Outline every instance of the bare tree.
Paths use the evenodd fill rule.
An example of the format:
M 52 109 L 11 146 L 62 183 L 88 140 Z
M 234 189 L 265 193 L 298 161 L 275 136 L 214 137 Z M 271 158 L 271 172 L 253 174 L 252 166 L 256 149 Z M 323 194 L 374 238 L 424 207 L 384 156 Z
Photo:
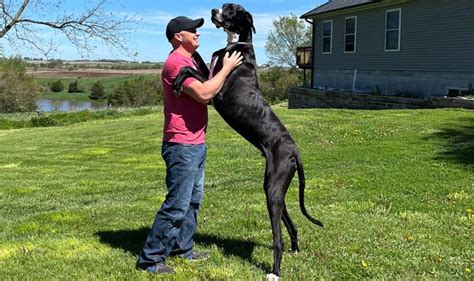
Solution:
M 306 24 L 303 20 L 299 20 L 297 16 L 293 14 L 289 16 L 283 16 L 273 22 L 273 29 L 268 33 L 265 49 L 271 64 L 282 65 L 286 65 L 296 69 L 296 48 L 305 45 L 311 45 L 311 36 L 312 28 Z
M 5 39 L 16 51 L 27 46 L 47 57 L 50 52 L 55 51 L 61 40 L 55 36 L 44 36 L 44 29 L 53 30 L 62 35 L 75 46 L 80 55 L 85 57 L 94 52 L 97 43 L 102 40 L 110 49 L 130 56 L 132 52 L 127 45 L 126 35 L 133 30 L 136 22 L 135 18 L 124 15 L 117 15 L 106 11 L 106 5 L 115 0 L 91 0 L 88 4 L 84 4 L 80 12 L 66 12 L 63 7 L 64 0 L 0 0 L 0 12 L 2 16 L 0 20 L 0 39 Z

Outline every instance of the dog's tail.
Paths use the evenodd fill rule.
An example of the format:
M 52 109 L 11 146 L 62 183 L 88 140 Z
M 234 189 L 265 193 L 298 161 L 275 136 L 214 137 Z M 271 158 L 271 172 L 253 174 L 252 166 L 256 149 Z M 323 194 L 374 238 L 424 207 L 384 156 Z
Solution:
M 303 166 L 299 153 L 297 153 L 295 158 L 296 162 L 298 175 L 299 183 L 299 193 L 300 207 L 302 212 L 304 216 L 310 220 L 310 221 L 319 226 L 324 227 L 323 223 L 316 219 L 311 216 L 307 211 L 305 207 L 304 200 L 305 179 Z

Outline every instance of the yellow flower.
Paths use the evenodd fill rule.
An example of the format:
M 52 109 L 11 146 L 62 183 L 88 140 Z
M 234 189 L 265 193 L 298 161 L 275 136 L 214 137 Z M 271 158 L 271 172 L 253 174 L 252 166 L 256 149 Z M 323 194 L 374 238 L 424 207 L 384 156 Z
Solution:
M 362 266 L 365 268 L 367 268 L 369 265 L 367 261 L 363 260 L 362 262 Z
M 408 234 L 405 238 L 406 241 L 414 241 L 415 239 L 413 236 L 409 235 Z
M 467 214 L 467 218 L 471 218 L 470 219 L 474 218 L 474 214 L 472 209 L 470 208 L 466 210 Z

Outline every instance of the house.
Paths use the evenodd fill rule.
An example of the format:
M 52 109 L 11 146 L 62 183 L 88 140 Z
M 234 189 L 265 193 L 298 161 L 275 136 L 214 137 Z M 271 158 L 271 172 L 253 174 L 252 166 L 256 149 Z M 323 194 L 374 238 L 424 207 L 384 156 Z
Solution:
M 300 16 L 313 24 L 312 63 L 312 88 L 362 92 L 381 93 L 385 95 L 399 95 L 423 97 L 444 96 L 471 91 L 474 86 L 474 0 L 332 0 Z

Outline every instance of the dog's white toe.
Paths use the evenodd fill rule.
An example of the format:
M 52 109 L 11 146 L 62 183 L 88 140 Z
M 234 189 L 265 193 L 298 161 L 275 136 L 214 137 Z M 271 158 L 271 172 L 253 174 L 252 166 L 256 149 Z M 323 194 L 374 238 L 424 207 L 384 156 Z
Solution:
M 279 281 L 279 279 L 280 277 L 272 273 L 271 274 L 267 274 L 266 277 L 266 281 Z

